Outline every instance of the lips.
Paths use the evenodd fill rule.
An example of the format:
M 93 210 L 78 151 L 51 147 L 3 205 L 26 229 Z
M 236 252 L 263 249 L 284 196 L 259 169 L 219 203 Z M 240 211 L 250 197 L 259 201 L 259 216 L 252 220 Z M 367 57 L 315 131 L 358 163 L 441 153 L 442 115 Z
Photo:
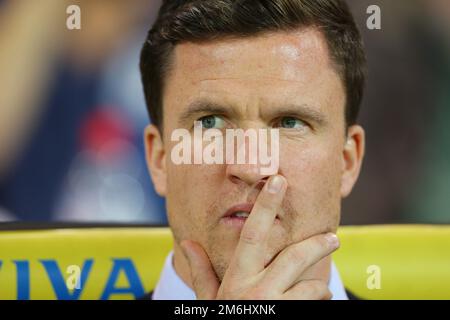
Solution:
M 244 204 L 240 204 L 233 206 L 227 210 L 223 217 L 226 218 L 237 218 L 246 219 L 251 212 L 251 209 L 252 211 L 254 205 L 250 203 L 242 203 Z
M 231 207 L 226 211 L 222 218 L 229 219 L 235 219 L 246 220 L 251 213 L 252 209 L 253 209 L 254 205 L 253 203 L 242 203 L 244 204 L 239 204 Z M 276 221 L 278 222 L 280 218 L 279 214 L 277 214 L 276 217 Z

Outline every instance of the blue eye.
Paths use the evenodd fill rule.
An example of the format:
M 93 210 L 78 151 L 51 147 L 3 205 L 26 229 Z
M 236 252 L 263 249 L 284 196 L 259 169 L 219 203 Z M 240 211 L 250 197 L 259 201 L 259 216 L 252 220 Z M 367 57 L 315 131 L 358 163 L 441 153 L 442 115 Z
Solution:
M 297 129 L 306 126 L 306 123 L 299 119 L 292 117 L 282 117 L 280 121 L 279 126 L 283 128 L 292 129 Z
M 211 116 L 206 116 L 199 119 L 200 122 L 201 120 L 202 126 L 202 127 L 206 129 L 210 129 L 214 128 L 219 129 L 223 128 L 225 126 L 225 122 L 221 117 L 214 115 L 209 115 Z

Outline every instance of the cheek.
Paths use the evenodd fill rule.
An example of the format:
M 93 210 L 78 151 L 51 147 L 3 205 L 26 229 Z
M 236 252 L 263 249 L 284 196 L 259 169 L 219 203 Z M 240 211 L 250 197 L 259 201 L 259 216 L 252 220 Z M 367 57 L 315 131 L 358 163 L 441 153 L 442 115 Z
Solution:
M 202 198 L 202 183 L 193 183 L 199 179 L 198 172 L 192 165 L 176 165 L 172 163 L 167 163 L 167 182 L 166 205 L 168 221 L 176 241 L 180 241 L 184 239 L 191 239 L 195 241 L 202 241 L 202 232 L 199 231 L 204 223 L 201 213 L 201 204 L 205 201 Z
M 285 174 L 289 184 L 294 189 L 301 188 L 302 190 L 314 192 L 336 186 L 339 182 L 342 169 L 341 154 L 338 148 L 334 146 L 326 144 L 302 142 L 303 143 L 293 142 L 288 142 L 280 147 L 280 171 Z
M 280 148 L 280 172 L 286 176 L 289 185 L 286 198 L 292 213 L 293 224 L 301 230 L 304 236 L 309 236 L 316 233 L 331 230 L 336 227 L 339 219 L 340 211 L 340 181 L 341 171 L 340 154 L 338 148 L 328 145 L 323 145 L 316 143 L 312 144 L 304 143 L 301 146 L 297 143 L 286 144 L 281 150 Z
M 222 176 L 223 169 L 221 169 L 219 165 L 177 165 L 171 163 L 167 164 L 168 193 L 177 193 L 177 197 L 187 198 L 187 195 L 195 196 L 194 199 L 197 199 L 202 196 L 206 196 L 205 190 L 209 190 L 219 182 L 219 180 Z
M 180 217 L 188 225 L 196 222 L 203 223 L 207 210 L 208 205 L 215 200 L 214 195 L 211 191 L 215 189 L 215 183 L 220 175 L 218 166 L 210 165 L 176 165 L 172 163 L 167 163 L 167 184 L 168 188 L 166 198 L 167 210 L 170 218 L 180 220 Z

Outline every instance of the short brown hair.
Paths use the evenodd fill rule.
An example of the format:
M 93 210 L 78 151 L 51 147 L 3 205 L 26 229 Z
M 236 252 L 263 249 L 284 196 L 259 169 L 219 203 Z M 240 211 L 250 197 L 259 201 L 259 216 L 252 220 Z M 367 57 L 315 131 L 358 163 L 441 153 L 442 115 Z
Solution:
M 364 89 L 366 60 L 360 34 L 348 6 L 344 0 L 164 0 L 155 23 L 149 32 L 141 52 L 140 67 L 146 102 L 151 120 L 158 127 L 162 129 L 164 80 L 169 70 L 173 51 L 176 45 L 183 42 L 196 42 L 207 41 L 229 37 L 246 37 L 255 36 L 265 32 L 286 31 L 309 27 L 316 27 L 324 33 L 332 60 L 344 84 L 346 95 L 345 118 L 347 126 L 356 123 Z

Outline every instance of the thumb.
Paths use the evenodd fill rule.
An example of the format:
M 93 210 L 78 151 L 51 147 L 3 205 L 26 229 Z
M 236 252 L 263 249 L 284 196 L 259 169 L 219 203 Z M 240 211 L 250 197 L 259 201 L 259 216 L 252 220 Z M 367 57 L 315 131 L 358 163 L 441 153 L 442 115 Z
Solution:
M 218 289 L 220 285 L 207 254 L 201 246 L 195 242 L 188 240 L 183 240 L 180 245 L 188 261 L 190 268 L 192 285 L 198 300 L 210 300 L 216 298 Z

